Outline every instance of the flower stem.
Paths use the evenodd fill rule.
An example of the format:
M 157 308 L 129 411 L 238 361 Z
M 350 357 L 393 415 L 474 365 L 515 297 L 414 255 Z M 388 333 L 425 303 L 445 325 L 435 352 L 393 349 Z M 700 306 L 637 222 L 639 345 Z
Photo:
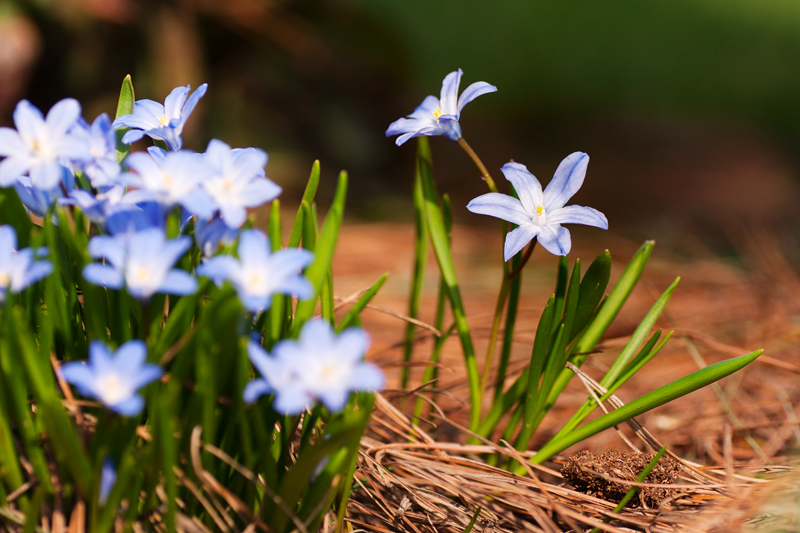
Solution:
M 483 180 L 485 181 L 491 192 L 498 192 L 496 185 L 488 171 L 488 170 L 481 160 L 471 147 L 463 137 L 460 137 L 457 142 L 473 161 L 481 172 Z
M 493 319 L 487 352 L 481 377 L 481 390 L 485 389 L 487 385 L 499 333 L 500 325 L 503 313 L 510 290 L 511 285 L 510 278 L 504 275 L 502 281 Z
M 522 269 L 530 258 L 536 246 L 537 241 L 535 238 L 529 245 L 522 258 L 518 266 L 506 275 L 509 280 L 512 280 L 520 274 Z

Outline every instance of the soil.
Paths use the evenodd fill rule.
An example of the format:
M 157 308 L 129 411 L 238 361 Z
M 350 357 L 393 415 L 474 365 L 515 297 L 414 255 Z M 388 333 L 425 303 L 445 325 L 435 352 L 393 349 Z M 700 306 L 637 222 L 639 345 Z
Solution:
M 569 458 L 560 471 L 565 481 L 573 488 L 582 493 L 615 502 L 620 502 L 646 467 L 656 454 L 650 453 L 622 452 L 614 449 L 597 455 L 585 450 Z M 644 481 L 648 484 L 671 485 L 675 483 L 681 470 L 679 463 L 665 454 L 658 462 Z M 677 490 L 664 487 L 655 487 L 643 486 L 627 504 L 631 506 L 644 505 L 651 508 L 658 507 L 660 502 L 675 495 Z

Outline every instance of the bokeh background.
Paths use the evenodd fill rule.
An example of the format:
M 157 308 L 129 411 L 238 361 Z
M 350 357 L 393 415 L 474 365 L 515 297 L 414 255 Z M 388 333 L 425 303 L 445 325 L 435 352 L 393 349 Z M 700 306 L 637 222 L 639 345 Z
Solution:
M 9 125 L 16 101 L 25 97 L 44 110 L 66 95 L 80 99 L 89 120 L 102 111 L 112 113 L 123 76 L 132 73 L 137 97 L 161 100 L 176 85 L 209 83 L 209 91 L 189 122 L 186 146 L 202 152 L 208 140 L 217 136 L 236 146 L 258 146 L 270 152 L 268 175 L 286 188 L 288 199 L 299 196 L 314 158 L 323 163 L 323 196 L 339 169 L 348 169 L 352 182 L 348 216 L 369 220 L 409 220 L 414 142 L 398 148 L 383 133 L 390 122 L 412 111 L 427 94 L 438 94 L 443 76 L 459 67 L 465 71 L 462 87 L 482 79 L 498 86 L 499 92 L 476 99 L 462 116 L 463 133 L 498 179 L 500 166 L 511 159 L 524 163 L 545 183 L 561 159 L 575 150 L 586 151 L 592 157 L 585 186 L 574 201 L 606 211 L 615 233 L 632 239 L 657 238 L 662 248 L 733 254 L 742 235 L 766 229 L 778 236 L 787 257 L 800 259 L 795 240 L 800 192 L 800 5 L 796 0 L 611 0 L 539 1 L 425 0 L 0 0 L 0 124 Z M 485 190 L 473 166 L 455 144 L 439 137 L 433 140 L 437 178 L 459 207 Z M 456 220 L 480 225 L 484 220 L 456 207 Z

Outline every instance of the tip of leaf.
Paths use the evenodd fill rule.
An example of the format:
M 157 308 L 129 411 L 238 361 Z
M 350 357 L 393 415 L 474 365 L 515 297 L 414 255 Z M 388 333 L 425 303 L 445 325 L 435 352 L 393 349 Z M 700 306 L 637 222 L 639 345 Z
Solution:
M 655 245 L 656 241 L 654 240 L 646 240 L 645 243 L 646 245 L 650 245 L 651 246 Z

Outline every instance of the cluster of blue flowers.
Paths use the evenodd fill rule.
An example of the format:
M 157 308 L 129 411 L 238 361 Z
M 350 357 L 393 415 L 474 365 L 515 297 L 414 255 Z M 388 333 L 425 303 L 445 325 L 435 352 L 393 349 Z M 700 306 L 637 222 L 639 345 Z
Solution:
M 575 223 L 608 229 L 608 221 L 604 214 L 593 208 L 573 205 L 565 207 L 566 202 L 582 187 L 588 164 L 588 154 L 576 152 L 563 159 L 553 178 L 543 192 L 540 182 L 523 165 L 512 162 L 505 164 L 501 169 L 507 180 L 511 182 L 519 198 L 499 193 L 488 193 L 472 200 L 467 206 L 470 211 L 499 218 L 518 226 L 507 235 L 504 247 L 504 258 L 507 262 L 535 238 L 549 252 L 555 255 L 567 255 L 571 248 L 570 232 L 560 224 Z M 463 142 L 459 121 L 461 111 L 466 104 L 483 94 L 497 91 L 496 87 L 485 82 L 474 82 L 458 96 L 458 92 L 462 71 L 458 69 L 444 77 L 440 98 L 430 95 L 410 115 L 393 122 L 386 131 L 387 136 L 400 135 L 396 140 L 398 147 L 413 137 L 443 135 L 450 140 Z
M 270 308 L 273 293 L 307 299 L 314 296 L 314 288 L 300 272 L 315 259 L 311 252 L 295 248 L 272 252 L 268 238 L 258 230 L 239 231 L 247 218 L 247 209 L 268 203 L 279 195 L 282 189 L 265 176 L 267 153 L 257 148 L 233 149 L 220 140 L 212 140 L 203 154 L 183 149 L 182 128 L 207 88 L 205 83 L 189 96 L 190 86 L 175 88 L 162 104 L 147 99 L 135 102 L 133 114 L 120 116 L 112 123 L 104 113 L 90 125 L 81 117 L 81 107 L 75 99 L 61 100 L 45 116 L 28 101 L 20 101 L 14 113 L 15 128 L 0 128 L 0 187 L 13 187 L 31 214 L 48 217 L 55 205 L 78 207 L 100 232 L 88 242 L 89 256 L 100 261 L 86 265 L 82 273 L 85 281 L 111 289 L 123 290 L 144 304 L 156 293 L 179 295 L 193 294 L 199 286 L 195 275 L 174 265 L 192 248 L 192 238 L 186 235 L 168 240 L 165 229 L 169 212 L 180 209 L 181 231 L 194 219 L 194 241 L 205 260 L 195 271 L 219 284 L 230 281 L 247 310 L 256 315 Z M 249 352 L 264 377 L 253 382 L 246 395 L 249 402 L 265 392 L 276 393 L 276 408 L 284 412 L 299 412 L 321 399 L 332 411 L 342 410 L 351 391 L 380 389 L 384 383 L 380 370 L 362 361 L 369 340 L 359 328 L 335 337 L 329 325 L 313 320 L 303 328 L 299 347 L 292 350 L 290 340 L 279 344 L 272 358 L 258 346 Z M 163 375 L 160 366 L 146 363 L 147 347 L 140 341 L 126 342 L 113 353 L 100 341 L 91 342 L 88 362 L 66 363 L 61 369 L 63 378 L 85 396 L 94 398 L 122 416 L 135 416 L 145 405 L 137 390 Z M 16 235 L 10 226 L 0 227 L 0 301 L 53 272 L 52 263 L 34 259 L 45 251 L 16 250 Z M 128 145 L 148 135 L 157 144 L 118 162 L 116 132 L 125 129 L 121 142 Z M 220 244 L 234 241 L 239 236 L 238 257 L 215 255 Z M 296 378 L 296 365 L 314 370 L 322 381 Z M 344 357 L 345 365 L 324 357 Z M 292 361 L 282 354 L 293 351 Z

